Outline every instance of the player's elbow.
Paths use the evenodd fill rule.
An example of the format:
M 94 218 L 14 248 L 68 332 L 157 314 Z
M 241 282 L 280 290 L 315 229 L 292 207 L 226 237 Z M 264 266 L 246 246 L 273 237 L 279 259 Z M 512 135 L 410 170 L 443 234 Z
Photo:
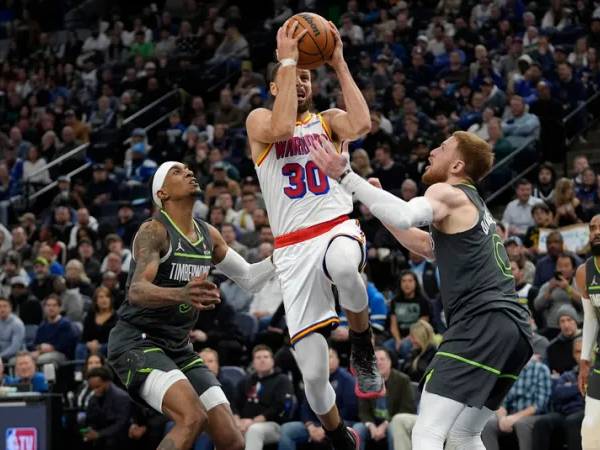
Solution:
M 357 136 L 354 138 L 357 138 L 366 134 L 371 130 L 371 123 L 370 116 L 367 116 L 364 118 L 359 119 L 353 128 L 353 133 Z
M 134 306 L 139 306 L 142 297 L 141 294 L 141 290 L 139 284 L 139 282 L 133 282 L 130 286 L 127 294 L 127 298 L 129 303 Z
M 295 126 L 295 122 L 289 124 L 284 124 L 276 123 L 272 124 L 272 133 L 274 142 L 285 141 L 293 137 L 294 133 Z

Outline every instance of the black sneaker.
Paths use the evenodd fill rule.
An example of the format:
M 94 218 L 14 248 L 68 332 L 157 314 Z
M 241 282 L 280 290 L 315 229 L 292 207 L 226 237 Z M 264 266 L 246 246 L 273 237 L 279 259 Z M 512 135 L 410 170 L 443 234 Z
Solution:
M 351 336 L 351 345 L 350 368 L 353 375 L 357 378 L 357 382 L 355 386 L 355 393 L 359 398 L 368 399 L 373 399 L 383 397 L 386 392 L 385 383 L 377 368 L 374 350 L 370 338 L 371 333 L 369 329 L 368 336 L 357 338 L 350 330 Z
M 345 427 L 345 433 L 343 437 L 344 438 L 334 439 L 330 436 L 331 447 L 335 450 L 359 450 L 361 442 L 360 437 L 357 432 L 353 429 L 349 427 Z

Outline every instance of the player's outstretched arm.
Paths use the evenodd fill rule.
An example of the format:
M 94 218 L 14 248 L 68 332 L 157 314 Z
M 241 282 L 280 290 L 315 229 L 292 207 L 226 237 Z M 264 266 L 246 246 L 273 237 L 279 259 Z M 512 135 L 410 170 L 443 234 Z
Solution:
M 267 258 L 257 263 L 250 264 L 246 261 L 234 250 L 227 245 L 219 231 L 212 226 L 209 226 L 211 237 L 214 244 L 213 251 L 213 262 L 218 270 L 223 273 L 241 287 L 246 290 L 253 293 L 260 291 L 267 281 L 271 279 L 275 274 L 275 268 L 271 258 Z
M 246 121 L 246 127 L 250 139 L 258 142 L 267 144 L 285 140 L 293 136 L 295 127 L 297 107 L 296 74 L 296 63 L 298 59 L 298 42 L 307 31 L 303 31 L 294 37 L 294 33 L 298 25 L 297 21 L 287 21 L 277 32 L 277 57 L 281 64 L 277 76 L 276 93 L 272 112 L 265 108 L 259 108 L 252 111 Z
M 586 388 L 593 354 L 593 350 L 597 337 L 599 329 L 599 325 L 597 316 L 595 312 L 587 291 L 586 274 L 586 264 L 584 263 L 577 268 L 576 277 L 576 282 L 582 296 L 582 302 L 584 315 L 582 337 L 582 345 L 579 374 L 578 379 L 578 384 L 580 392 L 585 395 Z
M 343 57 L 343 44 L 338 30 L 332 22 L 328 23 L 336 39 L 336 46 L 332 56 L 328 63 L 335 71 L 339 81 L 346 108 L 346 111 L 336 108 L 330 109 L 323 112 L 323 117 L 332 130 L 335 136 L 341 140 L 353 140 L 367 133 L 371 127 L 370 112 L 365 99 L 353 78 L 348 66 Z
M 153 282 L 158 272 L 161 251 L 166 251 L 165 245 L 168 241 L 168 235 L 163 225 L 153 220 L 142 224 L 134 240 L 133 257 L 136 263 L 135 269 L 128 292 L 128 301 L 133 305 L 149 308 L 157 308 L 167 306 L 172 304 L 187 303 L 201 310 L 213 309 L 215 304 L 220 301 L 219 291 L 214 284 L 207 281 L 205 276 L 193 279 L 185 286 L 181 288 L 165 288 L 156 286 Z

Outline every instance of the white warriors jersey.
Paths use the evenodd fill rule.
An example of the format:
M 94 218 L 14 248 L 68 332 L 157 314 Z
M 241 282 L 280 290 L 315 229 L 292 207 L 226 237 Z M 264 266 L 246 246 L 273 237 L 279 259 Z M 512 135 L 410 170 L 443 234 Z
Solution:
M 331 131 L 320 114 L 312 114 L 302 122 L 296 122 L 293 137 L 287 140 L 270 144 L 266 147 L 256 162 L 256 169 L 274 237 L 337 218 L 352 211 L 353 207 L 352 195 L 348 193 L 333 179 L 321 172 L 311 158 L 309 144 L 318 139 L 325 139 L 331 141 Z

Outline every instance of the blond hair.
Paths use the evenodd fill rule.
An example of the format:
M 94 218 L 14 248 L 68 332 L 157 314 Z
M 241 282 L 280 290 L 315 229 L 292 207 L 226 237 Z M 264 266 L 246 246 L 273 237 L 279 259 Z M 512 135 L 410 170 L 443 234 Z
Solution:
M 431 325 L 426 321 L 420 318 L 418 321 L 412 324 L 409 331 L 412 338 L 420 346 L 420 352 L 413 360 L 411 366 L 413 370 L 416 370 L 420 358 L 430 346 L 435 345 L 435 334 Z
M 554 196 L 554 202 L 556 207 L 558 207 L 572 202 L 575 196 L 574 185 L 573 181 L 570 179 L 562 177 L 556 182 Z M 570 196 L 566 195 L 569 188 L 572 190 Z
M 455 131 L 452 135 L 457 141 L 457 149 L 464 159 L 465 168 L 464 169 L 465 175 L 474 182 L 478 181 L 490 171 L 494 162 L 494 155 L 491 146 L 485 141 L 473 133 L 462 131 Z

